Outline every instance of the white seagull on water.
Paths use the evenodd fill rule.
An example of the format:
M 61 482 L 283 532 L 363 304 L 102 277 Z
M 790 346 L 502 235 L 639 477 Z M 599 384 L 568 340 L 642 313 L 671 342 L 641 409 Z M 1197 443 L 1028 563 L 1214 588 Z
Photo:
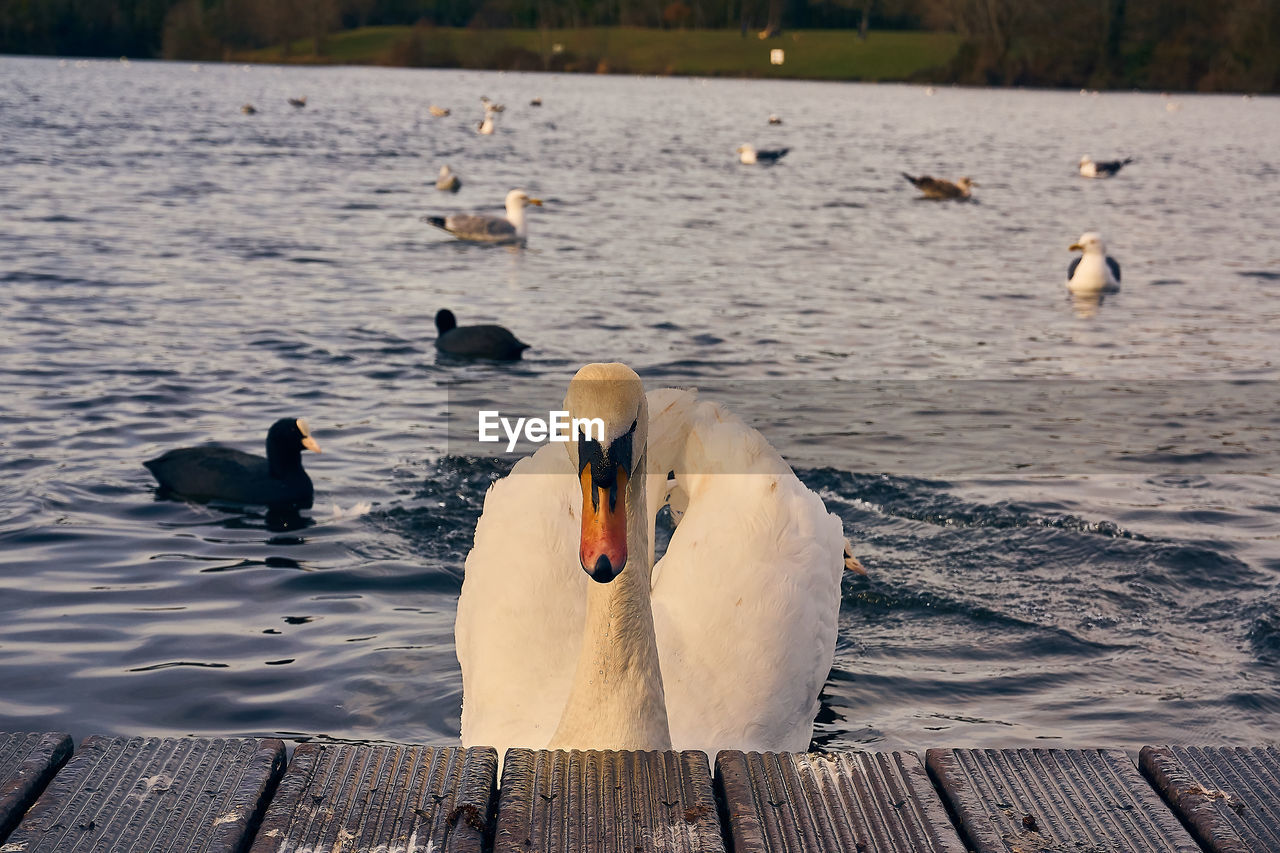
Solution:
M 789 148 L 785 148 L 769 150 L 758 150 L 751 145 L 743 143 L 736 150 L 742 164 L 750 165 L 757 164 L 773 164 L 789 152 Z
M 1121 270 L 1117 261 L 1106 254 L 1106 249 L 1101 234 L 1097 232 L 1087 232 L 1081 236 L 1077 242 L 1068 248 L 1072 251 L 1081 251 L 1082 255 L 1071 262 L 1068 269 L 1068 290 L 1076 294 L 1114 293 L 1120 289 Z
M 502 244 L 524 244 L 527 239 L 527 230 L 524 208 L 528 205 L 542 206 L 543 200 L 531 197 L 522 189 L 513 189 L 507 195 L 505 203 L 507 216 L 503 217 L 481 214 L 454 214 L 443 217 L 430 216 L 422 217 L 423 221 L 448 232 L 463 241 Z
M 1104 178 L 1113 176 L 1126 165 L 1133 162 L 1133 158 L 1126 158 L 1122 160 L 1094 162 L 1087 154 L 1080 158 L 1079 169 L 1080 175 L 1086 178 Z
M 458 192 L 461 186 L 461 182 L 457 175 L 453 173 L 448 165 L 442 165 L 435 185 L 438 190 L 450 192 Z

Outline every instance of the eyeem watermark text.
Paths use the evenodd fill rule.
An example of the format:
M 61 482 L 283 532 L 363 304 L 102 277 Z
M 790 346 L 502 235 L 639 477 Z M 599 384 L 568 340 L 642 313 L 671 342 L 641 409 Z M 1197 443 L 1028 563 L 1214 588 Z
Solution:
M 507 439 L 507 453 L 513 452 L 522 434 L 527 441 L 534 443 L 576 441 L 581 438 L 604 442 L 604 423 L 602 418 L 571 418 L 567 410 L 550 411 L 547 419 L 534 417 L 510 419 L 502 416 L 495 410 L 479 410 L 478 415 L 478 441 L 483 442 L 497 442 L 501 440 L 498 430 L 500 426 Z

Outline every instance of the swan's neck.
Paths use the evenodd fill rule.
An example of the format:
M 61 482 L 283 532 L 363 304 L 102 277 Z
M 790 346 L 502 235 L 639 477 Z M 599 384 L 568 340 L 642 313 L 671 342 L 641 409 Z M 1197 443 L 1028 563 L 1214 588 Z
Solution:
M 627 483 L 628 558 L 625 570 L 608 584 L 592 582 L 588 585 L 585 634 L 568 701 L 549 749 L 610 749 L 669 750 L 671 746 L 653 619 L 650 592 L 651 562 L 645 493 L 645 477 L 639 475 Z

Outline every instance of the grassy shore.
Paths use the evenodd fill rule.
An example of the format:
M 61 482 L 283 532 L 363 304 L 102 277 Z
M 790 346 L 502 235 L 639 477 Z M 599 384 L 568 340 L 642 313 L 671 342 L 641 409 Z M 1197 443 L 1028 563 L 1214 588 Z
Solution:
M 878 31 L 861 40 L 855 31 L 823 30 L 786 32 L 767 41 L 732 30 L 669 30 L 626 28 L 590 28 L 567 30 L 508 30 L 419 27 L 367 27 L 334 34 L 321 41 L 318 53 L 312 40 L 291 43 L 287 52 L 281 46 L 233 55 L 235 61 L 357 64 L 516 70 L 544 70 L 613 73 L 847 80 L 895 80 L 928 79 L 951 62 L 960 44 L 959 37 L 949 33 Z M 770 53 L 777 48 L 786 53 L 783 65 L 770 64 Z

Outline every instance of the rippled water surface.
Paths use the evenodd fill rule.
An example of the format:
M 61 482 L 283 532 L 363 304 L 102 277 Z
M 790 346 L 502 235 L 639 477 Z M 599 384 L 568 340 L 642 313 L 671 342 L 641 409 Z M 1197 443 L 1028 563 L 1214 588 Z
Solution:
M 821 746 L 886 748 L 1044 743 L 1133 747 L 1147 742 L 1280 743 L 1280 504 L 1276 476 L 1280 298 L 1280 104 L 1269 98 L 962 90 L 804 83 L 0 59 L 0 727 L 89 733 L 248 734 L 434 742 L 457 739 L 461 693 L 452 618 L 483 489 L 511 463 L 476 454 L 445 428 L 450 387 L 562 387 L 582 362 L 625 359 L 653 384 L 739 385 L 730 403 L 775 442 L 842 521 L 870 575 L 844 581 L 840 639 L 816 735 Z M 305 459 L 318 491 L 316 508 L 286 530 L 256 515 L 158 499 L 142 462 L 167 448 L 219 441 L 259 453 L 268 424 L 284 415 L 307 417 L 325 453 Z M 515 185 L 542 196 L 526 250 L 459 245 L 418 220 L 424 213 L 498 209 Z M 437 360 L 432 315 L 447 305 L 465 322 L 504 322 L 535 348 L 514 368 Z M 1062 288 L 1071 243 L 1085 230 L 1102 230 L 1124 269 L 1123 290 L 1100 305 L 1073 305 Z M 920 203 L 900 171 L 977 179 L 975 204 Z M 935 428 L 925 405 L 980 380 L 1019 380 Z M 1094 387 L 1183 403 L 1139 428 L 1148 407 L 1053 403 Z M 1113 181 L 1083 181 L 1073 170 L 1079 156 L 1137 158 Z M 793 149 L 776 168 L 739 167 L 732 152 L 740 142 Z M 494 137 L 476 136 L 481 94 L 507 104 Z M 457 197 L 433 189 L 434 173 L 447 161 L 465 182 Z M 1215 394 L 1243 387 L 1248 398 L 1224 427 Z M 1039 413 L 1028 438 L 991 425 L 1028 409 Z M 430 103 L 452 107 L 452 117 L 432 119 Z

